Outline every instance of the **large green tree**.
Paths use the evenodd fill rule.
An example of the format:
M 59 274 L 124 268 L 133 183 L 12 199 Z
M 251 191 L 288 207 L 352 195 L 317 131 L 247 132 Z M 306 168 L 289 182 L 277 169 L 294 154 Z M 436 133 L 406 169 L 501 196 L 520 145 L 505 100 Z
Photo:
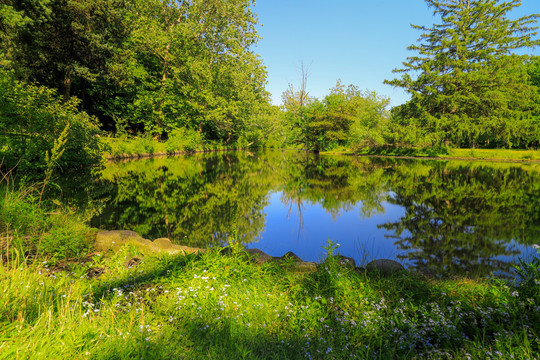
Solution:
M 535 14 L 515 19 L 509 17 L 510 12 L 521 5 L 521 0 L 502 1 L 498 0 L 426 0 L 427 5 L 434 10 L 434 14 L 441 22 L 430 27 L 416 25 L 412 27 L 422 32 L 419 42 L 407 48 L 418 53 L 414 56 L 408 57 L 403 69 L 398 69 L 393 72 L 403 73 L 402 77 L 384 83 L 406 89 L 412 98 L 408 103 L 398 108 L 394 114 L 404 122 L 420 126 L 435 134 L 436 141 L 450 143 L 457 146 L 518 146 L 537 145 L 531 138 L 539 120 L 529 115 L 536 109 L 535 88 L 530 84 L 523 57 L 515 54 L 515 50 L 537 46 L 540 41 L 534 37 L 536 28 L 534 24 L 539 15 Z
M 181 1 L 141 0 L 128 0 L 131 6 L 128 15 L 130 30 L 124 50 L 118 54 L 122 59 L 118 79 L 122 93 L 111 102 L 117 114 L 143 125 L 145 129 L 160 134 L 166 133 L 175 128 L 182 127 L 194 129 L 205 134 L 207 138 L 223 140 L 227 142 L 237 138 L 244 131 L 247 120 L 256 114 L 260 103 L 269 102 L 264 87 L 266 76 L 261 60 L 251 49 L 259 38 L 255 28 L 257 21 L 255 14 L 251 10 L 251 0 L 232 1 L 202 0 Z
M 132 130 L 142 130 L 157 135 L 165 135 L 177 128 L 190 128 L 198 131 L 208 138 L 231 142 L 241 136 L 253 117 L 266 110 L 268 96 L 265 90 L 266 73 L 261 60 L 252 50 L 259 37 L 256 31 L 257 17 L 252 11 L 253 0 L 18 0 L 5 0 L 0 3 L 0 64 L 16 72 L 18 79 L 54 88 L 61 92 L 66 103 L 72 95 L 82 99 L 81 107 L 91 114 L 98 116 L 105 128 L 111 129 L 120 123 L 127 123 Z

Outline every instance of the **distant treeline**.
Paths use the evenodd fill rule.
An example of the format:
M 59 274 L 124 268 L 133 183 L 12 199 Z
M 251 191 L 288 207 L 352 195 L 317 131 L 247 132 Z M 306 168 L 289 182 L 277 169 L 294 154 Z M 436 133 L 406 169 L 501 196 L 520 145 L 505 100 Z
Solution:
M 540 59 L 536 57 L 513 55 L 514 50 L 539 45 L 533 36 L 537 14 L 510 21 L 505 15 L 521 3 L 471 0 L 469 6 L 446 0 L 425 0 L 443 20 L 432 28 L 415 26 L 422 31 L 420 43 L 409 48 L 419 53 L 404 62 L 403 77 L 386 83 L 405 88 L 411 95 L 410 102 L 388 110 L 389 99 L 353 85 L 345 86 L 339 82 L 323 100 L 310 97 L 307 90 L 308 73 L 303 72 L 301 86 L 296 90 L 291 84 L 283 94 L 283 107 L 272 106 L 265 88 L 266 72 L 261 59 L 252 49 L 259 39 L 256 29 L 257 21 L 253 0 L 4 0 L 0 6 L 0 151 L 4 166 L 44 164 L 51 158 L 55 142 L 63 132 L 66 139 L 59 165 L 91 164 L 98 159 L 100 150 L 96 135 L 127 134 L 163 140 L 175 132 L 231 146 L 274 146 L 327 150 L 335 148 L 420 147 L 432 148 L 457 147 L 540 147 Z

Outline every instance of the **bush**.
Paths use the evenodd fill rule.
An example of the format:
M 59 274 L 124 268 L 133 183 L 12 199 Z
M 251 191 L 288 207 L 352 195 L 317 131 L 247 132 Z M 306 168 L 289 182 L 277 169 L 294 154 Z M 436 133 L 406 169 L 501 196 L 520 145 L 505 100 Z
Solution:
M 191 152 L 202 148 L 203 144 L 203 140 L 201 134 L 194 130 L 183 128 L 179 128 L 173 130 L 169 135 L 166 145 L 167 152 L 171 153 L 175 151 L 182 151 Z
M 77 109 L 80 102 L 77 98 L 72 98 L 66 102 L 62 102 L 55 90 L 42 86 L 30 85 L 16 80 L 11 72 L 0 69 L 0 130 L 0 158 L 4 158 L 3 167 L 12 168 L 16 166 L 24 171 L 39 171 L 47 168 L 46 160 L 47 152 L 51 152 L 55 142 L 66 129 L 67 134 L 62 156 L 57 161 L 55 166 L 65 169 L 90 166 L 98 163 L 101 158 L 101 151 L 97 135 L 99 131 L 97 119 Z
M 82 219 L 71 211 L 67 209 L 58 208 L 58 205 L 50 204 L 48 208 L 39 203 L 39 190 L 33 187 L 20 188 L 16 190 L 4 182 L 0 192 L 0 238 L 9 235 L 8 251 L 15 250 L 20 253 L 35 254 L 60 259 L 84 255 L 90 246 L 87 236 L 89 230 Z

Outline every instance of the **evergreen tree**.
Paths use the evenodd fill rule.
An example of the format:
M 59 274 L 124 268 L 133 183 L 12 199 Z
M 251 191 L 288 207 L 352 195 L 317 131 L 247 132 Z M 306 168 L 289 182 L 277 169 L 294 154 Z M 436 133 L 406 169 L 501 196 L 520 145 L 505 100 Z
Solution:
M 514 50 L 537 46 L 540 41 L 534 38 L 538 13 L 513 20 L 507 16 L 511 10 L 521 5 L 521 0 L 502 1 L 498 0 L 426 0 L 427 4 L 441 20 L 441 24 L 436 24 L 431 27 L 412 25 L 416 29 L 423 31 L 418 43 L 407 48 L 419 54 L 407 58 L 403 69 L 393 70 L 404 75 L 400 78 L 384 82 L 391 85 L 405 88 L 413 97 L 408 103 L 398 108 L 394 113 L 402 123 L 409 121 L 428 129 L 435 134 L 438 142 L 452 143 L 458 146 L 521 146 L 530 145 L 531 130 L 537 127 L 537 120 L 530 115 L 537 105 L 534 100 L 536 95 L 534 87 L 530 84 L 523 56 L 514 55 Z

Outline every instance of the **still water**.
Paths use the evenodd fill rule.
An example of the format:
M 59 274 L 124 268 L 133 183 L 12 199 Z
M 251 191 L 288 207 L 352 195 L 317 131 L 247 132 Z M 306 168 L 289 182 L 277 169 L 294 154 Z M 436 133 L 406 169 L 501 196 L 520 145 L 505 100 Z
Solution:
M 89 207 L 93 214 L 91 225 L 103 229 L 131 229 L 150 239 L 166 237 L 177 243 L 194 246 L 221 246 L 233 239 L 277 257 L 291 250 L 305 261 L 319 261 L 325 256 L 323 248 L 329 240 L 340 244 L 339 253 L 354 258 L 359 266 L 375 258 L 395 259 L 408 267 L 442 276 L 456 275 L 469 276 L 508 275 L 520 256 L 525 259 L 535 253 L 534 244 L 540 244 L 540 164 L 519 164 L 452 161 L 406 160 L 345 156 L 329 156 L 298 152 L 273 151 L 260 153 L 240 152 L 224 152 L 142 160 L 108 164 L 96 180 L 86 188 Z

